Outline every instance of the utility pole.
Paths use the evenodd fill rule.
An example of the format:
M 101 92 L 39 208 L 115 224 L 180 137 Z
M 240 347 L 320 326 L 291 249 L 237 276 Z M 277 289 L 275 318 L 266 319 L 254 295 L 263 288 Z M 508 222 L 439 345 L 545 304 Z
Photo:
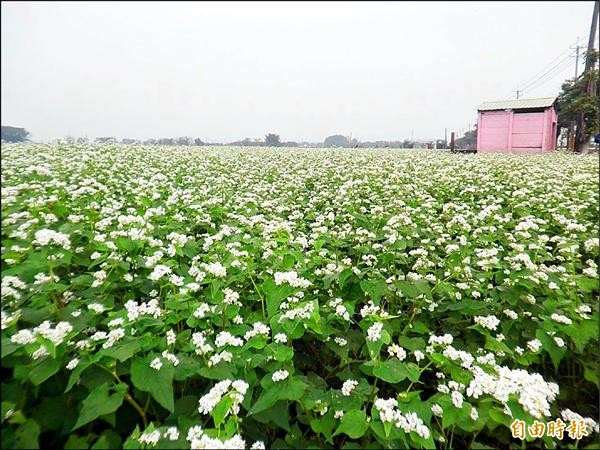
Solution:
M 518 89 L 514 91 L 512 91 L 516 93 L 516 99 L 519 99 L 520 93 L 524 92 L 523 91 Z
M 445 143 L 445 147 L 449 146 L 448 145 L 447 130 L 447 128 L 445 128 L 445 137 L 444 141 Z
M 594 69 L 590 55 L 594 49 L 595 40 L 600 12 L 600 1 L 596 0 L 594 4 L 588 44 L 584 74 L 589 75 L 589 71 Z M 581 111 L 577 126 L 575 144 L 576 152 L 586 152 L 588 146 L 586 141 L 587 139 L 585 127 L 585 120 L 584 113 Z M 587 94 L 593 97 L 596 96 L 595 82 L 588 76 L 587 85 Z
M 578 76 L 578 64 L 580 52 L 579 37 L 577 37 L 577 43 L 576 47 L 569 47 L 576 50 L 575 59 L 575 72 L 574 79 L 576 80 Z

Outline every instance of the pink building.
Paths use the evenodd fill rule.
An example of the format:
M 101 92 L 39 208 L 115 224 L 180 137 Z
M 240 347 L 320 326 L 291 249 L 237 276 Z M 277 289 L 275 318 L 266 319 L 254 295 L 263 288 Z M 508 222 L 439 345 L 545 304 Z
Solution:
M 478 109 L 477 148 L 477 153 L 490 153 L 494 152 L 511 153 L 536 153 L 555 150 L 557 135 L 557 124 L 556 97 L 541 98 L 488 102 L 483 103 Z

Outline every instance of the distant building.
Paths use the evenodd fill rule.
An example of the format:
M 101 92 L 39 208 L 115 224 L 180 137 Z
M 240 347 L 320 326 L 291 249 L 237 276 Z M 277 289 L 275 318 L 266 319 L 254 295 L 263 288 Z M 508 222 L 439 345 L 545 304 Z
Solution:
M 556 150 L 557 124 L 556 97 L 539 98 L 489 102 L 484 103 L 478 108 L 477 153 L 503 152 L 508 153 L 537 153 Z

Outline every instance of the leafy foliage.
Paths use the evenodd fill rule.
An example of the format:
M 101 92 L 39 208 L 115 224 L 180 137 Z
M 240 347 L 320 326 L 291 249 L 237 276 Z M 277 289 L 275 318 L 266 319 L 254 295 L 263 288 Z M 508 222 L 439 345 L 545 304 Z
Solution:
M 591 435 L 579 443 L 585 446 L 595 438 L 598 389 L 598 165 L 595 159 L 559 153 L 535 156 L 495 154 L 470 157 L 416 151 L 295 149 L 289 152 L 264 148 L 119 146 L 106 145 L 2 146 L 2 448 L 247 448 L 496 448 L 522 445 L 511 437 L 510 426 L 514 416 L 528 422 L 583 416 Z

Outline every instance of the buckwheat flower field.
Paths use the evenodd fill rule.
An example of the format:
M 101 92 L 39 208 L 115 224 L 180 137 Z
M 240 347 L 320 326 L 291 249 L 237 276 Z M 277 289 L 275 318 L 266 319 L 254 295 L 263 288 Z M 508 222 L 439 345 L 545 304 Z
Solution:
M 599 170 L 597 158 L 556 153 L 543 155 L 454 155 L 433 151 L 297 149 L 282 148 L 2 145 L 2 400 L 2 448 L 491 448 L 527 445 L 557 448 L 594 446 L 598 437 L 598 352 Z M 528 425 L 560 420 L 585 425 L 581 440 L 567 428 L 558 436 L 513 438 L 511 426 L 516 419 Z

